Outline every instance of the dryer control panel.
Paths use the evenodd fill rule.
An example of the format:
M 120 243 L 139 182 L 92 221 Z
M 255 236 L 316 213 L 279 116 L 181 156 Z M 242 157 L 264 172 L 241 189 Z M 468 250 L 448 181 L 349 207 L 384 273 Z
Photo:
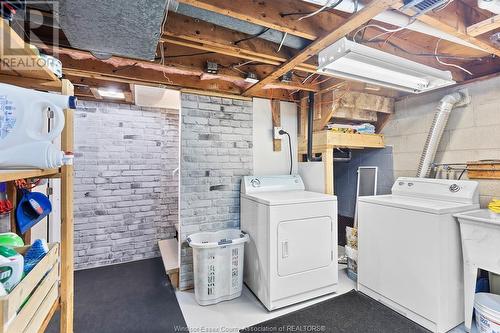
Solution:
M 305 187 L 301 177 L 298 175 L 278 175 L 274 176 L 247 176 L 243 177 L 241 185 L 241 193 L 247 194 L 252 193 L 264 192 L 283 191 L 290 191 L 305 190 Z

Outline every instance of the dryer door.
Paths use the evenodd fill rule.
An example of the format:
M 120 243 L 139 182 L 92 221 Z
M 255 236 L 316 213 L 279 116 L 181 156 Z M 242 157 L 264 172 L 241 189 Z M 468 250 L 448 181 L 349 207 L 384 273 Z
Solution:
M 282 221 L 278 224 L 278 256 L 277 260 L 278 264 L 278 275 L 281 277 L 304 272 L 329 266 L 333 259 L 333 242 L 332 237 L 333 225 L 331 217 L 315 217 L 312 218 Z

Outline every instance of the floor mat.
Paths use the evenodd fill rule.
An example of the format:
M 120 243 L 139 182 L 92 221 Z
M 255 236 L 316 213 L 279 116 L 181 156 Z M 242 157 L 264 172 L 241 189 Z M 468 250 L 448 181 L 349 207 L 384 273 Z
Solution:
M 157 333 L 175 332 L 180 327 L 187 327 L 177 301 L 174 290 L 170 284 L 160 258 L 159 258 L 79 271 L 75 272 L 75 286 L 74 333 Z M 59 332 L 59 313 L 55 314 L 46 332 L 55 333 Z
M 353 290 L 347 293 L 314 305 L 270 320 L 253 326 L 240 331 L 241 332 L 317 332 L 340 333 L 425 333 L 429 331 L 387 307 L 363 294 Z

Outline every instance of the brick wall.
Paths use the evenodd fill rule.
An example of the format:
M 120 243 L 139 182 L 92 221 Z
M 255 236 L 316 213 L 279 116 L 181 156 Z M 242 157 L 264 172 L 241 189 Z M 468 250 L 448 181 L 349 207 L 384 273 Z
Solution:
M 190 94 L 182 94 L 181 109 L 182 118 L 181 133 L 181 199 L 180 208 L 181 230 L 181 240 L 185 240 L 188 235 L 200 231 L 215 230 L 224 228 L 239 227 L 239 195 L 241 176 L 252 174 L 252 102 Z M 185 288 L 192 287 L 193 283 L 192 268 L 192 253 L 190 248 L 183 243 L 181 252 L 180 287 Z
M 462 163 L 473 160 L 490 159 L 500 159 L 500 93 L 498 89 L 500 85 L 500 76 L 487 80 L 475 82 L 459 87 L 459 89 L 468 89 L 473 103 L 465 107 L 456 108 L 452 111 L 435 160 L 436 163 Z M 429 94 L 412 96 L 396 103 L 396 112 L 393 118 L 386 126 L 383 131 L 385 135 L 386 143 L 394 146 L 394 164 L 395 176 L 415 176 L 419 159 L 439 101 L 445 94 L 455 91 L 456 87 Z M 500 181 L 490 180 L 480 180 L 481 205 L 484 207 L 493 197 L 500 197 Z M 460 172 L 453 172 L 448 175 L 440 173 L 440 177 L 457 178 Z
M 179 120 L 178 111 L 116 104 L 82 101 L 75 113 L 75 194 L 74 198 L 75 218 L 75 268 L 80 269 L 143 259 L 158 256 L 157 240 L 162 239 L 173 238 L 175 234 L 174 224 L 178 219 L 178 177 L 171 174 L 178 166 L 179 136 Z

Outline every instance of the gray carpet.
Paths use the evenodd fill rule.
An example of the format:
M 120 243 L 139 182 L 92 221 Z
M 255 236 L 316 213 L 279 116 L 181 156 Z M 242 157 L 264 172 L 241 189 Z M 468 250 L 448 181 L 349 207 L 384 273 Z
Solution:
M 75 272 L 75 294 L 74 333 L 166 333 L 176 331 L 176 326 L 185 328 L 186 324 L 176 298 L 175 293 L 166 276 L 162 262 L 160 258 L 79 271 Z M 59 314 L 57 312 L 46 331 L 46 333 L 59 333 Z
M 363 294 L 353 291 L 314 305 L 256 325 L 239 332 L 317 332 L 340 333 L 425 333 L 430 332 L 420 326 L 387 307 Z

